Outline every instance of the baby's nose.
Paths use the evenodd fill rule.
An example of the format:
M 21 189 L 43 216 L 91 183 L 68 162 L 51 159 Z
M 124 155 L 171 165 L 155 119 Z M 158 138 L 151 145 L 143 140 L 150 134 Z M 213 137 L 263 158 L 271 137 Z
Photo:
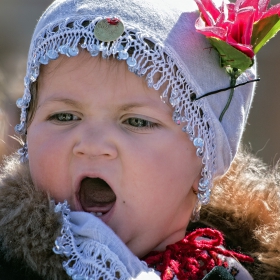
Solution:
M 73 148 L 73 154 L 77 156 L 84 156 L 92 158 L 97 157 L 104 156 L 108 158 L 116 158 L 118 153 L 117 150 L 117 143 L 116 138 L 114 135 L 115 130 L 112 124 L 101 122 L 96 122 L 94 123 L 87 123 L 81 124 L 77 133 L 76 139 L 77 139 Z

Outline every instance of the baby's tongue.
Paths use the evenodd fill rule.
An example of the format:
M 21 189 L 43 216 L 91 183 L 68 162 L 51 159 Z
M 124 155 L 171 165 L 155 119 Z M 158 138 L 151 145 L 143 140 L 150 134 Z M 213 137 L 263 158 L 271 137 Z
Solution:
M 105 213 L 109 211 L 113 206 L 116 199 L 115 194 L 107 183 L 103 180 L 99 178 L 86 178 L 82 180 L 81 184 L 80 193 L 79 191 L 80 202 L 85 212 L 96 212 Z

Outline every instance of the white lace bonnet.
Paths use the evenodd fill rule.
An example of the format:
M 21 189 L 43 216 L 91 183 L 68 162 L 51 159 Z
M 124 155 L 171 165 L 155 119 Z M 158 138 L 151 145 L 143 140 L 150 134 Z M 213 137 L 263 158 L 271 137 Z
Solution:
M 145 76 L 148 86 L 158 90 L 163 84 L 168 86 L 164 88 L 161 98 L 165 101 L 169 101 L 174 108 L 173 120 L 178 124 L 182 124 L 183 129 L 189 136 L 197 148 L 197 154 L 202 157 L 203 164 L 202 177 L 199 187 L 198 198 L 202 204 L 208 204 L 212 180 L 217 176 L 223 175 L 229 167 L 236 153 L 244 128 L 254 91 L 254 84 L 248 84 L 235 89 L 234 97 L 222 121 L 219 121 L 219 117 L 228 99 L 229 91 L 224 91 L 192 102 L 194 95 L 198 97 L 208 92 L 228 87 L 230 82 L 229 76 L 224 69 L 220 67 L 218 54 L 210 45 L 207 39 L 195 30 L 195 22 L 199 15 L 196 4 L 193 0 L 57 0 L 52 3 L 39 20 L 33 35 L 29 52 L 24 96 L 17 101 L 17 105 L 21 110 L 21 122 L 14 128 L 18 134 L 25 134 L 29 103 L 32 97 L 30 91 L 31 85 L 38 77 L 41 64 L 48 64 L 49 60 L 57 59 L 59 55 L 76 56 L 81 48 L 87 49 L 92 56 L 97 56 L 100 52 L 103 57 L 113 56 L 120 60 L 126 60 L 129 70 L 140 76 Z M 120 20 L 124 27 L 123 33 L 113 41 L 105 42 L 95 35 L 95 26 L 104 19 Z M 255 77 L 255 68 L 251 68 L 240 76 L 237 83 L 241 83 Z M 28 157 L 26 144 L 19 152 L 23 161 Z M 156 73 L 160 73 L 160 79 L 154 79 Z M 176 146 L 175 144 L 168 152 L 172 153 Z

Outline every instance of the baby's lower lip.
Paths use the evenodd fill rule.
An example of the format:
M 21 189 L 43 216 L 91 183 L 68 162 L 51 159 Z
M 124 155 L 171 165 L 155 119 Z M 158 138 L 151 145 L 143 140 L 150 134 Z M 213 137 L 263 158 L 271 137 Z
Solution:
M 99 218 L 105 223 L 108 223 L 111 218 L 112 215 L 115 207 L 115 202 L 108 204 L 104 206 L 101 206 L 89 207 L 85 209 L 82 209 L 86 212 L 90 213 Z

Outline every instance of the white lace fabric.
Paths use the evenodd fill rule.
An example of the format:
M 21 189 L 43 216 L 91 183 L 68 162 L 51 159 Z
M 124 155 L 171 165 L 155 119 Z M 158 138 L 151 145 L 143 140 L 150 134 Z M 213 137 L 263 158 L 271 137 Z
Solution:
M 126 280 L 130 277 L 125 266 L 120 262 L 118 256 L 111 251 L 108 247 L 94 240 L 90 240 L 84 237 L 74 236 L 71 230 L 70 218 L 69 217 L 70 211 L 66 204 L 60 204 L 56 206 L 56 212 L 62 211 L 63 219 L 62 236 L 57 238 L 55 243 L 54 252 L 57 254 L 62 254 L 69 258 L 68 261 L 63 262 L 63 266 L 69 276 L 71 276 L 73 280 L 80 280 L 105 279 L 103 280 L 112 279 Z
M 69 259 L 63 262 L 63 267 L 68 275 L 74 280 L 112 280 L 116 279 L 121 280 L 135 279 L 140 280 L 148 279 L 160 280 L 159 276 L 151 269 L 147 267 L 146 263 L 141 261 L 129 251 L 129 250 L 115 234 L 100 220 L 91 214 L 83 212 L 71 212 L 66 202 L 60 203 L 55 207 L 55 212 L 61 212 L 62 216 L 62 225 L 61 236 L 56 239 L 53 251 L 57 254 L 65 255 Z

